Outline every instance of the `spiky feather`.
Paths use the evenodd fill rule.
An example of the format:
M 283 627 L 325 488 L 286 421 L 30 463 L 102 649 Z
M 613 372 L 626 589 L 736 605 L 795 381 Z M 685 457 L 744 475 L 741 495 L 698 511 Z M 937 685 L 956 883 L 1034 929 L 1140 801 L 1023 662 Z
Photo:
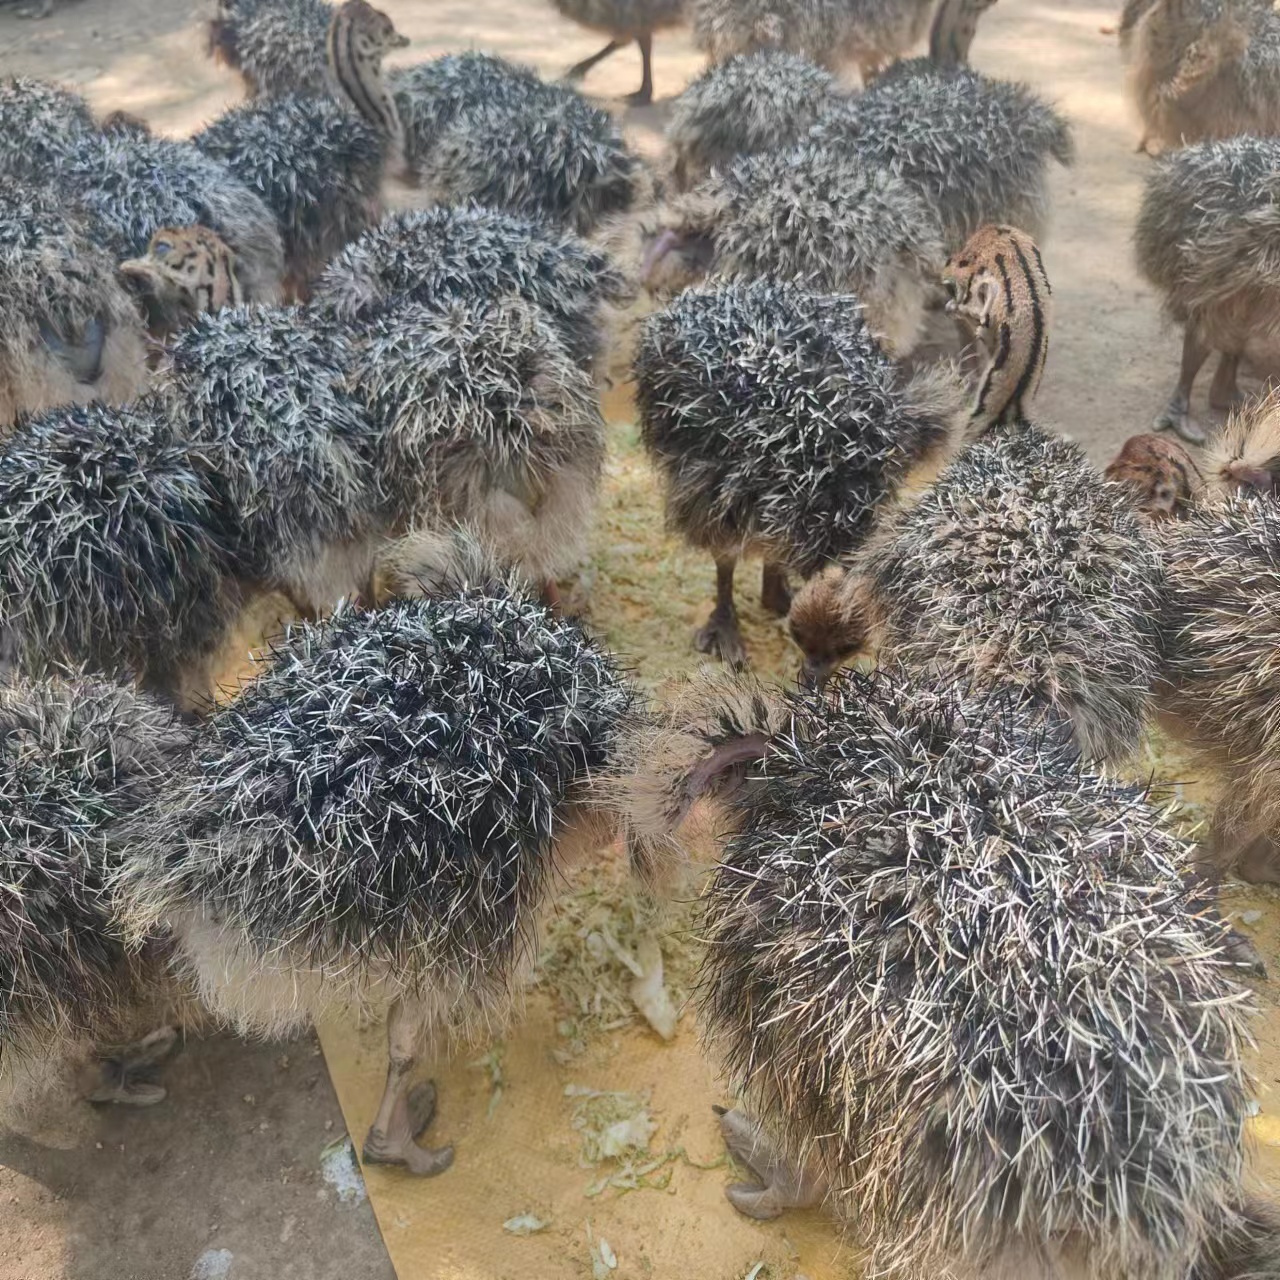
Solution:
M 438 208 L 390 216 L 347 248 L 323 274 L 315 292 L 315 303 L 345 321 L 368 318 L 382 308 L 412 301 L 434 306 L 449 298 L 495 298 L 511 292 L 544 310 L 560 331 L 576 362 L 589 368 L 603 349 L 605 309 L 628 299 L 627 283 L 605 254 L 570 233 L 536 222 L 477 208 Z
M 395 603 L 375 612 L 341 611 L 320 625 L 294 628 L 271 665 L 236 703 L 209 721 L 190 772 L 145 818 L 146 846 L 131 845 L 119 886 L 136 928 L 169 922 L 211 1007 L 249 1030 L 274 1030 L 309 1013 L 308 1001 L 412 993 L 451 1001 L 450 1017 L 465 1021 L 507 992 L 554 864 L 556 840 L 591 774 L 608 763 L 620 722 L 632 713 L 633 693 L 614 665 L 578 628 L 495 582 L 460 592 Z M 239 989 L 224 978 L 232 969 L 259 975 Z M 285 983 L 279 1003 L 263 1002 L 273 976 Z
M 855 297 L 815 295 L 801 288 L 760 282 L 687 290 L 667 310 L 647 319 L 634 367 L 642 440 L 665 480 L 667 522 L 695 545 L 721 552 L 759 546 L 806 576 L 857 547 L 869 532 L 876 510 L 892 493 L 913 464 L 948 444 L 962 397 L 957 384 L 949 394 L 934 374 L 909 381 L 873 340 Z
M 1246 1001 L 1221 946 L 1224 929 L 1189 904 L 1184 881 L 1191 849 L 1168 833 L 1138 789 L 1077 770 L 1071 750 L 1002 697 L 911 683 L 890 671 L 868 678 L 846 673 L 826 697 L 791 695 L 791 725 L 770 740 L 764 765 L 733 795 L 728 839 L 706 899 L 707 951 L 699 1002 L 711 1046 L 790 1157 L 813 1160 L 830 1179 L 832 1207 L 855 1223 L 873 1272 L 1054 1275 L 1079 1265 L 1081 1274 L 1155 1277 L 1186 1273 L 1208 1236 L 1237 1224 L 1246 1094 L 1241 1059 Z
M 240 73 L 251 97 L 273 98 L 295 93 L 322 97 L 331 91 L 325 48 L 325 41 L 334 9 L 322 0 L 219 0 L 218 12 L 208 25 L 208 49 L 211 56 Z

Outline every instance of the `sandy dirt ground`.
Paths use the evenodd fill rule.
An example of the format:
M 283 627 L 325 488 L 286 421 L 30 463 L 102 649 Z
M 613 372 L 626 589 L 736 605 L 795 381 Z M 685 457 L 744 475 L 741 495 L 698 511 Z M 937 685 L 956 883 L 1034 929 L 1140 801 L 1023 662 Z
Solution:
M 246 1046 L 226 1037 L 190 1044 L 164 1074 L 172 1099 L 149 1114 L 89 1113 L 61 1146 L 0 1132 L 0 1280 L 281 1280 L 400 1276 L 417 1280 L 550 1280 L 561 1277 L 680 1280 L 818 1280 L 855 1273 L 855 1255 L 814 1215 L 762 1227 L 736 1218 L 721 1196 L 728 1178 L 708 1104 L 726 1099 L 686 1017 L 673 1044 L 665 1045 L 623 1011 L 626 972 L 604 963 L 585 985 L 552 975 L 529 997 L 527 1018 L 501 1040 L 461 1052 L 433 1070 L 443 1093 L 435 1140 L 458 1143 L 457 1165 L 439 1181 L 417 1185 L 387 1170 L 368 1170 L 369 1205 L 341 1142 L 345 1122 L 362 1135 L 381 1085 L 381 1032 L 329 1026 L 320 1031 L 337 1098 L 309 1040 L 288 1046 Z M 1172 385 L 1179 346 L 1133 267 L 1130 232 L 1149 160 L 1133 153 L 1137 132 L 1124 100 L 1111 9 L 1085 0 L 1002 0 L 984 19 L 973 52 L 981 70 L 1028 81 L 1067 112 L 1076 127 L 1078 164 L 1054 176 L 1055 222 L 1043 249 L 1058 303 L 1051 354 L 1037 409 L 1103 464 L 1127 435 L 1146 429 Z M 0 71 L 53 76 L 80 88 L 98 109 L 127 108 L 176 136 L 189 132 L 240 98 L 238 82 L 203 56 L 204 0 L 61 0 L 52 19 L 26 23 L 0 7 Z M 639 450 L 625 387 L 610 396 L 611 459 L 592 560 L 584 575 L 592 621 L 652 687 L 695 665 L 688 635 L 707 607 L 711 566 L 664 536 L 652 478 Z M 545 0 L 385 0 L 384 6 L 413 42 L 397 62 L 478 46 L 529 62 L 553 76 L 603 43 L 560 18 Z M 1259 984 L 1257 1176 L 1280 1177 L 1280 987 Z M 680 32 L 660 36 L 655 57 L 657 104 L 622 116 L 638 148 L 656 155 L 669 100 L 702 65 Z M 595 876 L 568 886 L 560 954 L 620 926 L 616 863 L 605 858 Z M 1280 961 L 1280 906 L 1272 894 L 1238 891 L 1228 903 L 1274 969 Z M 749 603 L 743 618 L 755 665 L 782 676 L 795 666 L 780 627 Z M 623 1159 L 592 1159 L 599 1108 L 615 1107 L 646 1140 Z M 596 69 L 584 87 L 603 98 L 637 87 L 639 58 L 628 49 Z M 667 955 L 677 985 L 687 969 L 687 937 Z M 1157 767 L 1179 777 L 1177 765 L 1160 756 Z

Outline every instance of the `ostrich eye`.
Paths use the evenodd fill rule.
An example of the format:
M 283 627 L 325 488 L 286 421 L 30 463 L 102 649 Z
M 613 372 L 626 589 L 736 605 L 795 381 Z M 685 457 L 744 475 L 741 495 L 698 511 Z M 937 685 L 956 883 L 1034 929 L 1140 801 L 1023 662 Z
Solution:
M 161 258 L 165 257 L 172 252 L 173 247 L 172 243 L 166 240 L 159 240 L 154 243 L 152 247 L 152 252 L 156 257 Z

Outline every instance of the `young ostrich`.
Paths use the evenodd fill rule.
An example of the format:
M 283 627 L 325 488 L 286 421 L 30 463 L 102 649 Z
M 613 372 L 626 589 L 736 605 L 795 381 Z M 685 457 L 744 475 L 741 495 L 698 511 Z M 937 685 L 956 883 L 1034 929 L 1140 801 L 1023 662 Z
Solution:
M 687 0 L 694 42 L 713 63 L 762 49 L 777 49 L 799 54 L 833 70 L 854 62 L 865 84 L 874 78 L 885 66 L 906 52 L 925 35 L 934 0 Z
M 641 269 L 642 280 L 651 293 L 669 297 L 704 276 L 737 281 L 764 278 L 797 282 L 818 293 L 854 293 L 865 308 L 867 323 L 877 340 L 895 357 L 908 357 L 921 338 L 926 309 L 945 256 L 937 217 L 914 191 L 886 169 L 871 169 L 849 153 L 805 143 L 788 150 L 744 157 L 723 174 L 715 173 L 694 191 L 671 202 L 664 215 L 665 228 L 647 251 Z
M 642 440 L 666 487 L 666 522 L 692 544 L 713 554 L 717 573 L 716 603 L 709 622 L 695 634 L 695 647 L 735 664 L 745 659 L 734 601 L 734 567 L 741 556 L 759 551 L 765 557 L 762 604 L 782 616 L 789 607 L 786 569 L 808 577 L 858 546 L 869 532 L 875 514 L 914 467 L 936 459 L 947 449 L 960 416 L 961 387 L 949 371 L 927 371 L 908 378 L 876 345 L 854 297 L 817 295 L 797 287 L 761 281 L 691 289 L 646 323 L 634 367 Z
M 331 98 L 296 93 L 234 107 L 192 138 L 192 143 L 265 201 L 276 217 L 284 251 L 286 294 L 305 301 L 312 282 L 334 256 L 381 217 L 386 150 L 384 138 L 355 112 Z
M 0 679 L 0 978 L 0 1095 L 6 1112 L 19 1112 L 69 1066 L 81 1068 L 79 1085 L 90 1101 L 148 1105 L 162 1100 L 166 1091 L 145 1079 L 146 1069 L 175 1042 L 171 1031 L 99 1055 L 103 1047 L 132 1037 L 140 1024 L 158 1026 L 176 992 L 160 949 L 153 941 L 141 955 L 131 955 L 110 908 L 104 882 L 114 859 L 111 831 L 164 788 L 189 746 L 187 735 L 167 710 L 125 687 L 74 675 L 40 682 Z
M 1138 268 L 1162 296 L 1166 315 L 1184 329 L 1181 369 L 1173 395 L 1155 422 L 1155 430 L 1170 430 L 1191 443 L 1204 443 L 1206 434 L 1191 416 L 1191 395 L 1198 372 L 1212 351 L 1221 353 L 1208 398 L 1212 408 L 1225 411 L 1239 402 L 1238 366 L 1251 334 L 1271 332 L 1280 324 L 1280 140 L 1242 137 L 1190 146 L 1161 159 L 1147 181 L 1135 234 Z
M 388 525 L 375 464 L 376 434 L 358 394 L 347 385 L 355 357 L 348 339 L 301 308 L 235 308 L 200 317 L 171 344 L 159 385 L 171 404 L 179 435 L 188 443 L 223 514 L 229 552 L 237 579 L 286 594 L 304 617 L 332 609 L 344 598 L 371 601 L 375 553 Z
M 642 60 L 642 79 L 640 89 L 626 99 L 633 105 L 649 105 L 653 97 L 652 62 L 652 42 L 655 31 L 683 24 L 684 18 L 684 0 L 552 0 L 558 11 L 570 20 L 608 36 L 608 43 L 596 54 L 574 65 L 565 75 L 569 81 L 578 81 L 603 60 L 634 41 L 639 48 Z
M 507 563 L 544 588 L 548 601 L 558 603 L 557 579 L 570 575 L 586 556 L 605 454 L 605 434 L 593 380 L 575 363 L 549 319 L 537 307 L 513 295 L 498 299 L 462 297 L 432 305 L 409 303 L 387 310 L 362 328 L 348 376 L 366 406 L 376 438 L 375 466 L 379 489 L 386 495 L 394 529 L 451 524 L 470 530 Z
M 710 1046 L 751 1110 L 722 1115 L 729 1147 L 758 1177 L 727 1191 L 738 1210 L 761 1219 L 818 1199 L 855 1231 L 872 1271 L 909 1275 L 1237 1277 L 1274 1273 L 1280 1221 L 1271 1205 L 1247 1198 L 1241 1184 L 1247 1097 L 1242 1055 L 1250 996 L 1231 980 L 1224 928 L 1187 897 L 1188 846 L 1169 832 L 1139 788 L 1085 772 L 1059 734 L 1002 695 L 919 683 L 889 669 L 869 678 L 845 672 L 825 694 L 776 695 L 742 677 L 694 693 L 624 749 L 637 764 L 631 809 L 634 840 L 664 841 L 699 796 L 715 800 L 722 852 L 705 897 L 706 952 L 699 983 L 701 1023 Z
M 1129 68 L 1128 87 L 1144 127 L 1138 150 L 1171 149 L 1213 139 L 1225 139 L 1244 134 L 1273 135 L 1280 133 L 1280 17 L 1270 4 L 1242 0 L 1128 0 L 1120 26 L 1121 49 Z
M 5 435 L 22 414 L 94 398 L 122 404 L 143 391 L 147 380 L 145 332 L 132 300 L 117 277 L 111 257 L 92 244 L 81 221 L 49 190 L 10 182 L 0 212 L 0 294 L 5 300 L 5 326 L 0 341 L 0 436 Z
M 22 671 L 37 675 L 68 664 L 110 674 L 132 672 L 145 686 L 191 711 L 210 686 L 209 663 L 239 604 L 231 585 L 224 514 L 206 479 L 210 469 L 175 432 L 168 406 L 150 396 L 125 409 L 95 403 L 50 411 L 22 420 L 0 453 L 0 558 L 0 641 Z
M 100 131 L 91 110 L 82 97 L 63 87 L 47 81 L 26 77 L 6 77 L 0 80 L 0 172 L 13 179 L 35 183 L 45 178 L 51 170 L 65 163 L 83 139 Z
M 606 350 L 611 312 L 630 300 L 628 284 L 605 252 L 556 227 L 479 208 L 436 208 L 390 216 L 346 248 L 322 274 L 314 293 L 315 305 L 344 324 L 365 324 L 385 310 L 413 302 L 436 308 L 453 299 L 488 300 L 512 293 L 542 310 L 552 322 L 577 366 L 594 371 Z
M 387 139 L 392 153 L 403 156 L 403 167 L 435 204 L 463 204 L 472 202 L 515 214 L 548 218 L 586 235 L 614 216 L 626 213 L 648 191 L 644 172 L 613 119 L 570 88 L 543 83 L 535 74 L 491 58 L 455 59 L 439 71 L 446 90 L 445 103 L 438 102 L 434 65 L 383 75 L 383 53 L 406 42 L 397 34 L 389 18 L 363 0 L 348 0 L 336 13 L 327 40 L 333 76 L 352 105 Z
M 451 1164 L 454 1151 L 417 1145 L 434 1112 L 434 1086 L 409 1087 L 419 1052 L 454 1030 L 486 1029 L 513 1001 L 522 967 L 534 954 L 538 917 L 558 877 L 578 858 L 611 840 L 614 823 L 594 802 L 589 780 L 612 761 L 615 740 L 636 709 L 635 696 L 615 664 L 572 623 L 559 619 L 499 579 L 483 577 L 370 612 L 342 610 L 323 623 L 294 628 L 266 669 L 235 704 L 206 722 L 190 771 L 141 817 L 118 881 L 121 909 L 141 935 L 163 926 L 211 1010 L 244 1032 L 279 1035 L 336 1003 L 387 1007 L 389 1063 L 385 1094 L 363 1148 L 366 1162 L 400 1165 L 420 1177 L 438 1174 Z
M 208 53 L 217 61 L 240 73 L 249 97 L 273 98 L 293 94 L 322 97 L 332 93 L 324 44 L 334 10 L 323 0 L 218 0 L 217 11 L 208 28 Z
M 810 141 L 834 149 L 851 148 L 865 165 L 889 170 L 918 192 L 941 219 L 945 246 L 954 252 L 984 224 L 1001 223 L 1020 226 L 1036 236 L 1045 230 L 1049 205 L 1048 172 L 1052 161 L 1066 168 L 1074 162 L 1074 148 L 1070 127 L 1061 115 L 1026 86 L 993 79 L 967 67 L 943 68 L 926 59 L 907 64 L 903 72 L 880 77 L 866 92 L 849 98 L 842 111 L 827 114 L 810 133 Z
M 834 664 L 867 646 L 912 670 L 1015 691 L 1050 718 L 1067 722 L 1087 760 L 1121 760 L 1136 748 L 1149 712 L 1151 687 L 1157 675 L 1164 580 L 1160 562 L 1123 490 L 1102 480 L 1076 445 L 1042 431 L 1027 420 L 1026 404 L 1037 388 L 1047 349 L 1050 293 L 1038 252 L 1030 238 L 1011 228 L 984 228 L 947 265 L 954 307 L 984 338 L 991 358 L 975 395 L 969 430 L 979 434 L 916 499 L 886 511 L 872 537 L 851 561 L 811 582 L 794 600 L 789 621 L 811 677 L 823 680 Z
M 243 305 L 245 298 L 234 255 L 220 238 L 199 225 L 182 228 L 161 228 L 152 235 L 145 255 L 120 263 L 119 273 L 138 296 L 150 333 L 159 340 L 167 339 L 193 322 L 198 315 Z
M 713 170 L 724 170 L 739 157 L 784 149 L 798 143 L 824 115 L 835 110 L 847 100 L 831 73 L 798 55 L 778 50 L 764 50 L 735 56 L 709 66 L 674 100 L 665 135 L 670 183 L 675 192 L 687 192 L 709 177 Z

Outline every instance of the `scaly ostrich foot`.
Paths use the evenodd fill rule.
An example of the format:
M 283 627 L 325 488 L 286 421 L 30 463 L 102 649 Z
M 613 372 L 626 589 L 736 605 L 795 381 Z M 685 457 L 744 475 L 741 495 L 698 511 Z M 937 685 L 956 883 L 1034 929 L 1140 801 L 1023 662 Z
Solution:
M 164 1026 L 136 1043 L 106 1052 L 99 1061 L 95 1076 L 84 1090 L 85 1099 L 92 1103 L 144 1107 L 159 1104 L 167 1095 L 167 1090 L 148 1078 L 158 1064 L 174 1050 L 178 1039 L 176 1029 Z
M 1206 432 L 1191 418 L 1189 404 L 1180 396 L 1175 396 L 1155 420 L 1153 425 L 1155 431 L 1171 431 L 1184 441 L 1196 445 L 1203 445 L 1207 439 Z
M 416 1140 L 426 1131 L 435 1116 L 437 1104 L 437 1091 L 434 1082 L 424 1082 L 401 1094 L 396 1101 L 390 1122 L 385 1133 L 374 1127 L 370 1129 L 363 1146 L 363 1158 L 366 1163 L 404 1167 L 413 1175 L 423 1177 L 437 1176 L 447 1170 L 454 1161 L 454 1148 L 450 1146 L 435 1149 L 419 1146 Z
M 812 1207 L 821 1201 L 826 1191 L 822 1179 L 808 1170 L 796 1167 L 779 1153 L 754 1120 L 742 1110 L 716 1107 L 722 1136 L 732 1156 L 749 1169 L 757 1182 L 733 1184 L 726 1189 L 726 1197 L 741 1214 L 759 1220 L 768 1220 L 778 1217 L 787 1209 Z
M 768 612 L 779 617 L 786 617 L 789 612 L 792 598 L 785 570 L 777 564 L 767 562 L 763 565 L 761 587 L 761 605 Z
M 747 655 L 739 628 L 735 610 L 717 607 L 713 611 L 707 623 L 694 634 L 694 645 L 697 651 L 717 657 L 730 666 L 746 665 Z
M 629 106 L 642 107 L 651 105 L 653 100 L 653 86 L 643 87 L 632 93 L 624 96 L 624 100 Z

